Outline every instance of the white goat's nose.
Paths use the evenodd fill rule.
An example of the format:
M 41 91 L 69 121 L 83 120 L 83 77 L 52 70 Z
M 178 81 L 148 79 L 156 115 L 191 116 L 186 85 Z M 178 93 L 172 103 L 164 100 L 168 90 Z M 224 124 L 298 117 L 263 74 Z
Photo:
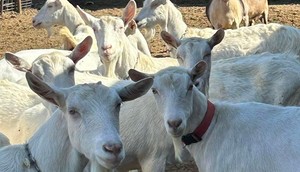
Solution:
M 112 45 L 105 45 L 100 48 L 104 51 L 112 48 Z
M 168 120 L 167 122 L 170 127 L 174 129 L 176 129 L 181 125 L 182 121 L 181 119 L 177 120 Z
M 120 143 L 116 143 L 118 144 L 107 144 L 103 145 L 103 150 L 109 153 L 115 154 L 116 155 L 120 154 L 120 153 L 122 149 L 122 144 Z
M 32 21 L 33 25 L 35 23 L 35 19 L 33 17 Z

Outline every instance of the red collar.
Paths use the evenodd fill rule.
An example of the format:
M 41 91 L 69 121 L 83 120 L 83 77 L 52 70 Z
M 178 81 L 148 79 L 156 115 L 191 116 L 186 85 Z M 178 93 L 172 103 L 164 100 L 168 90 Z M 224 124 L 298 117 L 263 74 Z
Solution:
M 207 110 L 203 119 L 200 124 L 193 132 L 182 136 L 182 142 L 186 145 L 190 145 L 190 144 L 198 142 L 202 140 L 202 137 L 205 133 L 209 127 L 214 116 L 215 108 L 214 104 L 207 100 Z

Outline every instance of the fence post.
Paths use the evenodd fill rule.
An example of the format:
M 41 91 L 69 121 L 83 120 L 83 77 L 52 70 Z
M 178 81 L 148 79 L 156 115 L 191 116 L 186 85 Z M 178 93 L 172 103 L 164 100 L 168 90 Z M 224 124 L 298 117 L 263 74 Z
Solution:
M 22 11 L 22 0 L 17 0 L 18 13 L 21 13 Z
M 0 14 L 4 13 L 3 12 L 3 5 L 4 1 L 3 3 L 4 0 L 0 0 L 1 1 L 0 4 Z

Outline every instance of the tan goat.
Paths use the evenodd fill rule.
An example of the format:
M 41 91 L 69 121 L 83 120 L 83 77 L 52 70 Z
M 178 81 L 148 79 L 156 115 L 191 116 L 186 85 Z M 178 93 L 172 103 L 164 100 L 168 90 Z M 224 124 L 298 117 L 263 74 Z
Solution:
M 225 29 L 234 28 L 239 28 L 240 23 L 244 20 L 245 26 L 252 25 L 254 24 L 254 19 L 259 18 L 260 18 L 260 20 L 266 24 L 268 23 L 268 1 L 266 0 L 211 0 L 206 7 L 206 13 L 207 17 L 215 30 L 221 28 Z
M 253 25 L 254 23 L 254 19 L 259 18 L 261 21 L 262 22 L 266 24 L 268 23 L 268 0 L 242 0 L 244 4 L 245 10 L 245 23 L 249 23 L 249 25 Z

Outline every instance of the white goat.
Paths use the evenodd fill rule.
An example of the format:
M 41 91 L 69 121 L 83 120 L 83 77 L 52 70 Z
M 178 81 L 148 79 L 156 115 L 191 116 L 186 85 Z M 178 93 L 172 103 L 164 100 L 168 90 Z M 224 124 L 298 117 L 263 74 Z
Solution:
M 24 143 L 36 130 L 43 122 L 47 120 L 49 116 L 49 112 L 41 102 L 43 101 L 36 95 L 27 87 L 14 83 L 10 82 L 6 80 L 0 80 L 0 88 L 1 92 L 0 96 L 1 100 L 0 109 L 0 131 L 10 139 L 11 144 Z M 40 115 L 38 119 L 33 114 L 38 112 L 43 113 L 43 115 Z
M 124 26 L 128 24 L 133 18 L 135 13 L 136 7 L 136 3 L 132 0 L 130 0 L 124 10 L 122 19 L 117 17 L 107 16 L 103 16 L 98 19 L 81 10 L 78 6 L 78 10 L 82 18 L 94 28 L 95 33 L 99 49 L 99 54 L 104 66 L 105 70 L 104 76 L 111 77 L 118 77 L 124 79 L 128 77 L 127 71 L 132 68 L 138 69 L 143 71 L 154 72 L 167 66 L 178 65 L 178 63 L 176 60 L 169 58 L 158 58 L 158 59 L 147 56 L 139 51 L 134 47 L 130 43 L 124 32 Z
M 246 103 L 234 104 L 218 102 L 213 105 L 207 99 L 193 84 L 194 79 L 201 76 L 205 69 L 205 62 L 201 61 L 195 67 L 190 70 L 178 67 L 174 67 L 163 70 L 155 74 L 152 90 L 156 100 L 159 111 L 164 117 L 164 124 L 167 131 L 172 137 L 176 150 L 181 151 L 183 146 L 182 140 L 188 144 L 186 147 L 195 160 L 199 171 L 208 172 L 230 171 L 234 172 L 243 171 L 247 172 L 258 171 L 299 171 L 300 149 L 299 143 L 300 139 L 299 135 L 300 129 L 300 107 L 284 107 L 269 105 L 258 103 Z
M 57 24 L 65 26 L 60 31 L 60 35 L 64 36 L 64 40 L 65 48 L 69 50 L 73 48 L 87 36 L 92 36 L 94 42 L 90 52 L 97 52 L 98 50 L 94 33 L 92 28 L 86 25 L 78 13 L 73 5 L 66 0 L 47 0 L 36 16 L 33 19 L 33 26 L 37 28 L 45 28 L 50 36 L 51 32 L 51 27 Z M 133 44 L 139 48 L 143 52 L 150 55 L 150 52 L 147 43 L 145 39 L 137 28 L 133 30 L 133 28 L 128 28 L 129 32 L 131 32 L 131 39 Z M 92 62 L 95 63 L 97 62 L 99 67 L 101 64 L 98 57 L 97 59 L 91 59 Z
M 163 127 L 163 120 L 156 109 L 155 101 L 152 95 L 150 94 L 147 96 L 143 96 L 138 99 L 122 104 L 120 112 L 120 133 L 125 148 L 126 156 L 117 170 L 122 171 L 130 170 L 140 168 L 144 171 L 153 172 L 157 172 L 164 171 L 166 162 L 174 162 L 174 150 L 171 138 L 167 137 L 167 133 Z M 92 75 L 88 75 L 75 71 L 75 78 L 77 83 L 82 82 L 100 80 L 104 85 L 116 87 L 116 86 L 120 85 L 117 80 L 112 79 L 99 76 L 91 79 Z M 61 60 L 55 60 L 60 63 L 51 65 L 49 66 L 56 66 L 56 68 L 61 68 L 65 70 L 60 72 L 61 74 L 60 78 L 65 78 L 65 80 L 71 80 L 72 78 L 68 72 L 68 67 L 64 68 L 57 66 L 67 64 L 70 59 L 64 56 L 56 56 Z M 35 125 L 39 125 L 43 123 L 43 121 L 36 121 L 45 119 L 36 115 L 34 119 L 35 121 L 26 120 L 27 123 L 22 122 L 23 125 L 27 125 L 28 128 L 33 130 Z M 46 68 L 48 63 L 43 63 L 41 68 Z M 131 83 L 131 81 L 122 81 L 125 83 Z M 66 75 L 66 77 L 70 77 L 70 79 L 66 78 L 61 75 Z M 135 128 L 130 126 L 135 125 Z M 148 129 L 145 130 L 146 125 Z M 138 120 L 138 124 L 134 124 L 137 122 Z M 28 138 L 22 140 L 27 140 Z
M 264 52 L 279 53 L 288 51 L 300 55 L 300 47 L 298 43 L 300 39 L 300 30 L 294 27 L 277 24 L 261 24 L 248 27 L 244 27 L 232 30 L 226 30 L 224 40 L 218 45 L 214 49 L 212 53 L 212 60 L 216 60 L 221 59 L 260 53 Z M 136 18 L 137 24 L 141 29 L 145 27 L 148 29 L 154 28 L 155 25 L 159 25 L 163 30 L 168 32 L 178 39 L 185 37 L 193 37 L 195 36 L 205 38 L 209 38 L 217 31 L 209 28 L 201 29 L 188 27 L 183 20 L 182 15 L 170 0 L 145 0 L 143 7 Z M 175 58 L 175 51 L 172 47 L 171 57 Z
M 23 143 L 28 140 L 41 124 L 48 119 L 49 115 L 56 110 L 57 107 L 47 102 L 42 102 L 40 98 L 34 94 L 27 88 L 17 84 L 11 83 L 5 80 L 0 80 L 2 82 L 0 89 L 2 89 L 1 100 L 5 101 L 0 106 L 0 122 L 4 124 L 0 125 L 0 129 L 4 134 L 8 136 L 13 144 L 19 143 Z M 15 54 L 6 53 L 6 59 L 17 69 L 23 71 L 29 71 L 47 83 L 62 88 L 74 86 L 74 71 L 76 63 L 84 57 L 88 52 L 92 44 L 92 37 L 87 37 L 83 42 L 77 45 L 71 54 L 67 55 L 67 56 L 58 52 L 54 52 L 42 55 L 39 57 L 30 65 L 24 60 L 14 55 Z M 99 79 L 90 74 L 79 73 L 75 76 L 79 76 L 79 82 L 83 83 L 95 81 Z M 10 96 L 15 95 L 13 100 Z M 13 104 L 16 107 L 11 108 Z M 44 114 L 43 116 L 39 114 Z
M 62 29 L 61 33 L 64 37 L 67 35 L 69 39 L 64 38 L 64 40 L 69 40 L 72 36 L 72 40 L 77 42 L 72 44 L 73 46 L 67 49 L 69 50 L 72 49 L 74 45 L 76 45 L 82 41 L 82 40 L 88 36 L 91 36 L 93 39 L 93 44 L 90 52 L 88 56 L 84 61 L 80 62 L 77 68 L 81 71 L 91 71 L 92 73 L 101 74 L 101 66 L 102 64 L 98 56 L 99 56 L 97 52 L 98 50 L 94 33 L 92 28 L 85 24 L 73 5 L 66 0 L 47 0 L 43 6 L 33 19 L 33 26 L 37 28 L 45 28 L 48 32 L 50 36 L 51 32 L 51 27 L 55 25 L 62 25 L 69 29 Z M 70 31 L 72 35 L 68 34 Z M 70 41 L 66 43 L 69 44 Z
M 208 96 L 213 100 L 227 100 L 233 102 L 255 101 L 265 103 L 279 105 L 300 105 L 300 96 L 299 92 L 300 88 L 300 56 L 292 53 L 277 53 L 279 54 L 265 53 L 214 61 L 211 62 L 211 52 L 215 44 L 221 41 L 224 35 L 224 31 L 220 30 L 209 39 L 195 38 L 186 38 L 179 40 L 166 32 L 162 32 L 162 38 L 171 45 L 177 48 L 176 52 L 180 65 L 189 68 L 191 68 L 201 60 L 204 60 L 207 64 L 207 71 L 198 81 L 197 86 L 201 92 Z M 276 94 L 270 94 L 270 91 L 276 91 Z
M 40 96 L 46 100 L 60 107 L 51 117 L 35 134 L 25 145 L 6 146 L 0 150 L 0 169 L 7 171 L 23 171 L 29 168 L 33 169 L 38 167 L 41 171 L 82 171 L 87 162 L 86 156 L 91 162 L 93 171 L 100 168 L 109 169 L 114 168 L 121 162 L 125 155 L 122 143 L 119 136 L 118 127 L 120 105 L 124 101 L 132 100 L 146 93 L 151 86 L 153 80 L 149 78 L 140 82 L 128 85 L 119 89 L 109 88 L 100 83 L 79 85 L 63 89 L 53 88 L 44 83 L 31 73 L 27 72 L 26 75 L 30 88 Z
M 91 50 L 97 52 L 97 46 L 95 36 L 93 31 L 90 27 L 85 24 L 76 10 L 71 3 L 70 3 L 66 0 L 47 0 L 43 6 L 32 20 L 33 24 L 34 27 L 39 28 L 44 28 L 48 31 L 49 37 L 51 34 L 51 27 L 58 24 L 58 25 L 62 25 L 67 27 L 74 36 L 74 38 L 77 42 L 81 42 L 86 36 L 91 36 L 93 39 L 93 44 Z

